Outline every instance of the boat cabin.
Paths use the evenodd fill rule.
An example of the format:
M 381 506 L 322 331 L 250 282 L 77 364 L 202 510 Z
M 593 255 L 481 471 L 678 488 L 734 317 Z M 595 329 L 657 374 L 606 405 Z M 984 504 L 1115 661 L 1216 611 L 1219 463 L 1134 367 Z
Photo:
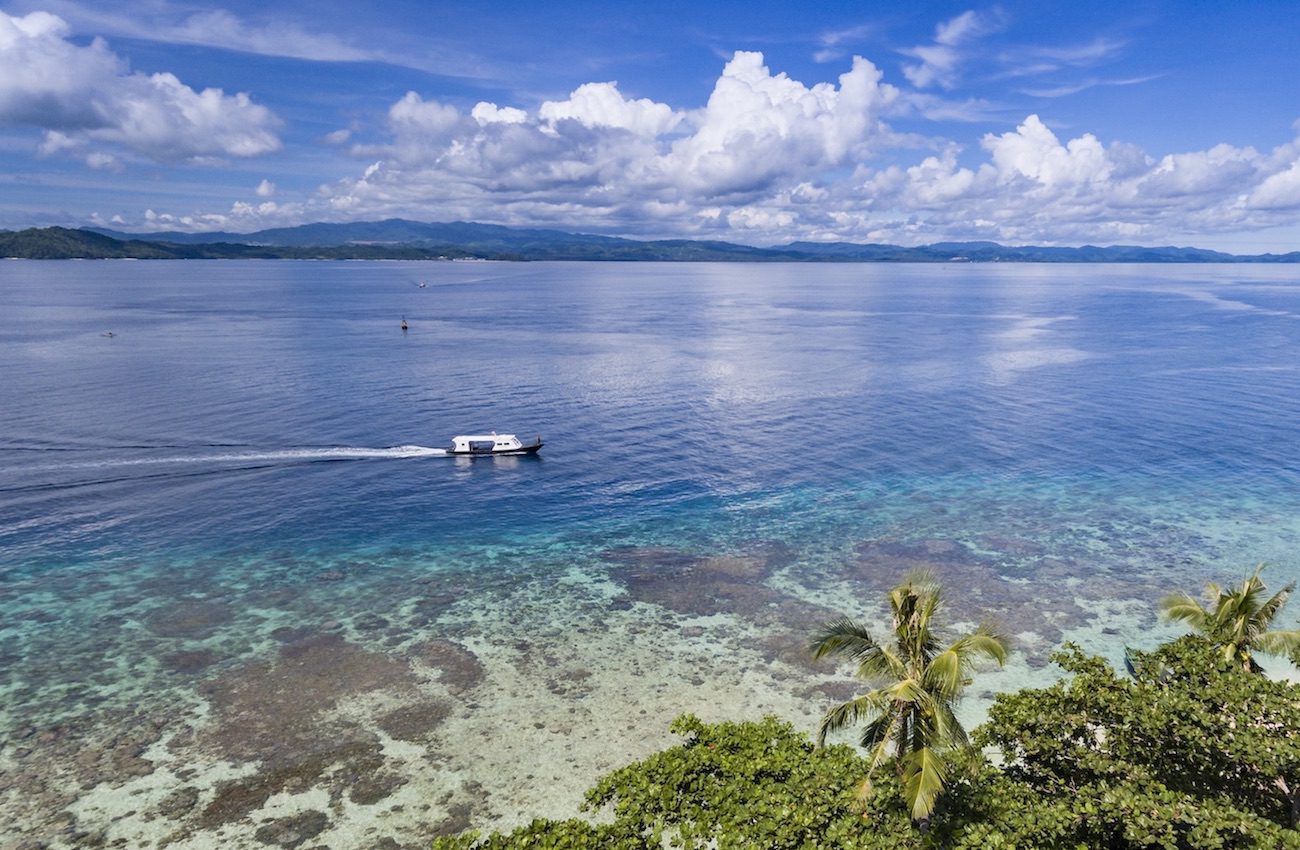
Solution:
M 513 434 L 493 434 L 484 435 L 460 435 L 452 438 L 452 444 L 447 451 L 451 454 L 485 455 L 498 454 L 523 454 L 534 453 L 542 447 L 540 438 L 529 444 L 524 444 Z

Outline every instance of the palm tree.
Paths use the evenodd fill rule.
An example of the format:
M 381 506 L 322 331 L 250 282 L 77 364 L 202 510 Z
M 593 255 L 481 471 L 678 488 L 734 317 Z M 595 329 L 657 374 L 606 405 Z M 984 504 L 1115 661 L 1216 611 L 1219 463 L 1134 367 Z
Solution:
M 1186 593 L 1171 594 L 1160 602 L 1161 613 L 1167 620 L 1183 622 L 1221 646 L 1225 660 L 1240 664 L 1247 671 L 1258 672 L 1263 671 L 1251 655 L 1255 652 L 1296 657 L 1300 651 L 1300 630 L 1270 630 L 1269 626 L 1284 606 L 1296 583 L 1290 583 L 1267 600 L 1263 599 L 1267 587 L 1260 578 L 1261 564 L 1237 589 L 1227 592 L 1214 582 L 1207 583 L 1205 593 L 1206 607 Z
M 893 751 L 904 796 L 913 818 L 924 831 L 945 783 L 954 752 L 969 747 L 967 736 L 953 709 L 971 679 L 969 673 L 977 660 L 983 656 L 1004 664 L 1009 641 L 985 625 L 943 648 L 932 626 L 942 603 L 938 583 L 930 573 L 918 572 L 909 575 L 887 595 L 892 612 L 892 642 L 878 642 L 865 628 L 846 617 L 827 623 L 815 637 L 810 648 L 816 659 L 829 655 L 846 656 L 858 664 L 857 676 L 875 684 L 873 689 L 828 711 L 821 722 L 817 745 L 822 746 L 828 733 L 866 721 L 860 742 L 869 752 L 869 771 L 858 790 L 861 797 L 870 794 L 872 773 Z

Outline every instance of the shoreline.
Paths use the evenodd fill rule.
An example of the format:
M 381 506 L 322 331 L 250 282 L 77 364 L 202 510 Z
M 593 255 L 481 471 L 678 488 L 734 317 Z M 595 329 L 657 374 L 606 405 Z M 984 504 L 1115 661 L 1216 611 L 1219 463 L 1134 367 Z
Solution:
M 735 555 L 698 556 L 672 550 L 627 548 L 606 551 L 602 568 L 536 564 L 533 573 L 491 577 L 467 593 L 469 575 L 436 570 L 414 580 L 372 570 L 372 583 L 349 589 L 354 616 L 312 623 L 309 613 L 337 607 L 327 599 L 346 588 L 328 576 L 311 588 L 319 599 L 273 587 L 194 597 L 122 614 L 140 653 L 174 667 L 145 676 L 143 692 L 121 692 L 116 706 L 113 684 L 91 698 L 107 702 L 23 737 L 24 746 L 6 748 L 0 761 L 17 778 L 1 798 L 5 820 L 59 848 L 125 840 L 128 845 L 199 849 L 259 845 L 308 832 L 328 846 L 426 847 L 429 838 L 467 828 L 506 830 L 540 817 L 576 817 L 585 791 L 602 774 L 675 743 L 667 725 L 686 711 L 709 721 L 758 719 L 771 713 L 811 733 L 827 707 L 860 687 L 843 669 L 814 664 L 801 652 L 808 633 L 824 618 L 842 613 L 863 617 L 850 603 L 875 596 L 845 580 L 808 594 L 806 568 L 778 546 Z M 1056 647 L 1025 628 L 1006 671 L 982 673 L 961 708 L 962 721 L 973 728 L 996 692 L 1049 683 L 1056 674 L 1036 660 Z M 1085 611 L 1062 636 L 1122 653 L 1124 644 L 1152 634 L 1137 601 Z M 930 557 L 967 570 L 973 565 L 943 541 L 931 541 L 892 565 Z

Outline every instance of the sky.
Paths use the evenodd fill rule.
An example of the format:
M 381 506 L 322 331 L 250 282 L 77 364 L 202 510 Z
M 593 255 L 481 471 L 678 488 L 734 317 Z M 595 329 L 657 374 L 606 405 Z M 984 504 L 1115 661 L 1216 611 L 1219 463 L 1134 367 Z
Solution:
M 334 0 L 195 3 L 182 0 L 0 0 L 0 228 L 90 225 L 129 231 L 249 231 L 321 221 L 462 220 L 650 238 L 697 238 L 770 246 L 798 240 L 916 244 L 973 240 L 1050 245 L 1112 244 L 1193 245 L 1241 253 L 1300 251 L 1300 9 L 1293 0 L 959 3 L 892 0 L 800 4 L 771 2 L 451 2 L 403 0 L 366 5 Z

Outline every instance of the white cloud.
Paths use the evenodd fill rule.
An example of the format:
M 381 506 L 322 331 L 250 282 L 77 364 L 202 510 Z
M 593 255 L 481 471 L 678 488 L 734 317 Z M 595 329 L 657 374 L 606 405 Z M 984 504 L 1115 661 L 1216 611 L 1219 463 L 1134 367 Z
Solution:
M 1110 163 L 1099 141 L 1089 133 L 1062 146 L 1053 132 L 1043 124 L 1037 115 L 1030 115 L 1015 131 L 998 136 L 990 134 L 983 139 L 983 146 L 991 153 L 994 164 L 1006 180 L 1020 176 L 1028 177 L 1046 186 L 1053 186 L 1106 180 L 1110 173 Z
M 256 188 L 255 192 L 258 197 L 268 198 L 272 196 L 276 193 L 276 185 L 268 179 L 263 179 Z
M 390 124 L 399 135 L 408 134 L 416 134 L 433 138 L 440 138 L 451 132 L 460 121 L 460 114 L 454 107 L 433 101 L 425 101 L 415 91 L 408 91 L 405 96 L 391 106 L 388 115 Z
M 845 29 L 823 32 L 818 39 L 822 47 L 813 54 L 814 62 L 825 63 L 843 58 L 845 52 L 840 48 L 843 43 L 857 41 L 873 33 L 877 28 L 873 25 L 861 25 Z
M 356 153 L 384 158 L 378 172 L 328 188 L 332 202 L 352 210 L 369 203 L 397 209 L 435 193 L 467 202 L 489 198 L 517 209 L 567 211 L 580 217 L 633 215 L 635 211 L 672 209 L 687 200 L 763 192 L 786 179 L 812 176 L 847 165 L 889 134 L 879 116 L 897 95 L 871 63 L 857 58 L 836 85 L 824 82 L 810 87 L 767 69 L 760 54 L 739 52 L 726 65 L 705 108 L 687 114 L 652 100 L 626 98 L 612 82 L 581 85 L 564 101 L 544 101 L 533 115 L 521 109 L 479 102 L 467 118 L 453 107 L 410 92 L 389 109 L 390 144 L 355 147 Z
M 480 102 L 467 112 L 412 91 L 389 106 L 383 144 L 354 145 L 351 153 L 367 158 L 355 175 L 324 186 L 310 199 L 273 201 L 262 191 L 222 212 L 173 215 L 169 227 L 245 229 L 307 221 L 379 218 L 462 219 L 658 236 L 721 237 L 763 245 L 802 239 L 918 243 L 958 239 L 990 239 L 1012 244 L 1165 243 L 1188 235 L 1236 233 L 1292 226 L 1300 203 L 1300 139 L 1267 152 L 1229 145 L 1153 156 L 1128 143 L 1106 142 L 1089 132 L 1060 135 L 1035 114 L 967 149 L 942 139 L 898 135 L 884 121 L 905 99 L 872 63 L 858 57 L 836 81 L 807 84 L 770 70 L 759 53 L 738 52 L 725 64 L 706 103 L 694 109 L 627 97 L 610 81 L 578 86 L 566 99 L 517 106 Z M 44 142 L 51 155 L 79 144 L 75 133 L 57 129 Z
M 1273 174 L 1266 178 L 1249 196 L 1249 206 L 1258 209 L 1294 209 L 1300 207 L 1300 161 L 1296 161 L 1284 171 Z
M 225 9 L 194 10 L 195 3 L 166 0 L 127 3 L 122 0 L 17 0 L 13 7 L 40 8 L 54 13 L 72 24 L 78 34 L 90 33 L 172 44 L 194 45 L 264 55 L 325 62 L 381 62 L 451 76 L 487 77 L 496 71 L 479 55 L 450 39 L 432 44 L 424 39 L 416 50 L 390 44 L 374 47 L 290 20 L 291 9 L 266 3 L 247 19 Z
M 761 190 L 780 177 L 813 174 L 864 156 L 872 142 L 887 134 L 880 115 L 897 96 L 895 88 L 881 83 L 882 74 L 871 62 L 856 56 L 850 71 L 840 76 L 838 88 L 826 82 L 809 87 L 782 74 L 772 75 L 760 53 L 738 51 L 725 67 L 692 134 L 675 142 L 667 161 L 677 183 L 706 196 Z
M 494 123 L 520 124 L 528 121 L 528 114 L 523 110 L 511 107 L 498 107 L 495 103 L 485 102 L 480 102 L 471 110 L 471 117 L 481 126 Z
M 617 82 L 586 83 L 574 90 L 566 101 L 545 101 L 538 110 L 541 119 L 552 124 L 564 120 L 574 120 L 589 128 L 603 127 L 624 129 L 634 133 L 653 137 L 669 132 L 680 123 L 682 116 L 674 112 L 669 106 L 646 99 L 631 100 L 624 98 L 617 88 Z
M 964 57 L 961 48 L 981 36 L 996 30 L 1000 25 L 996 18 L 969 10 L 937 26 L 934 44 L 920 45 L 901 51 L 906 55 L 921 60 L 919 64 L 904 65 L 904 75 L 916 88 L 925 88 L 935 85 L 945 88 L 952 88 L 956 82 L 958 67 Z
M 200 160 L 213 157 L 261 155 L 279 148 L 278 120 L 269 110 L 252 102 L 246 94 L 227 95 L 219 89 L 193 90 L 170 73 L 132 73 L 100 38 L 83 47 L 68 40 L 68 27 L 61 18 L 41 12 L 15 18 L 0 11 L 0 126 L 30 126 L 48 131 L 40 150 L 46 155 L 98 142 L 113 144 L 158 161 Z
M 162 37 L 169 41 L 216 47 L 254 53 L 322 61 L 362 61 L 379 59 L 376 53 L 359 49 L 329 34 L 315 33 L 285 22 L 274 22 L 260 26 L 252 26 L 225 10 L 218 9 L 194 13 L 160 31 L 155 28 L 149 38 Z

